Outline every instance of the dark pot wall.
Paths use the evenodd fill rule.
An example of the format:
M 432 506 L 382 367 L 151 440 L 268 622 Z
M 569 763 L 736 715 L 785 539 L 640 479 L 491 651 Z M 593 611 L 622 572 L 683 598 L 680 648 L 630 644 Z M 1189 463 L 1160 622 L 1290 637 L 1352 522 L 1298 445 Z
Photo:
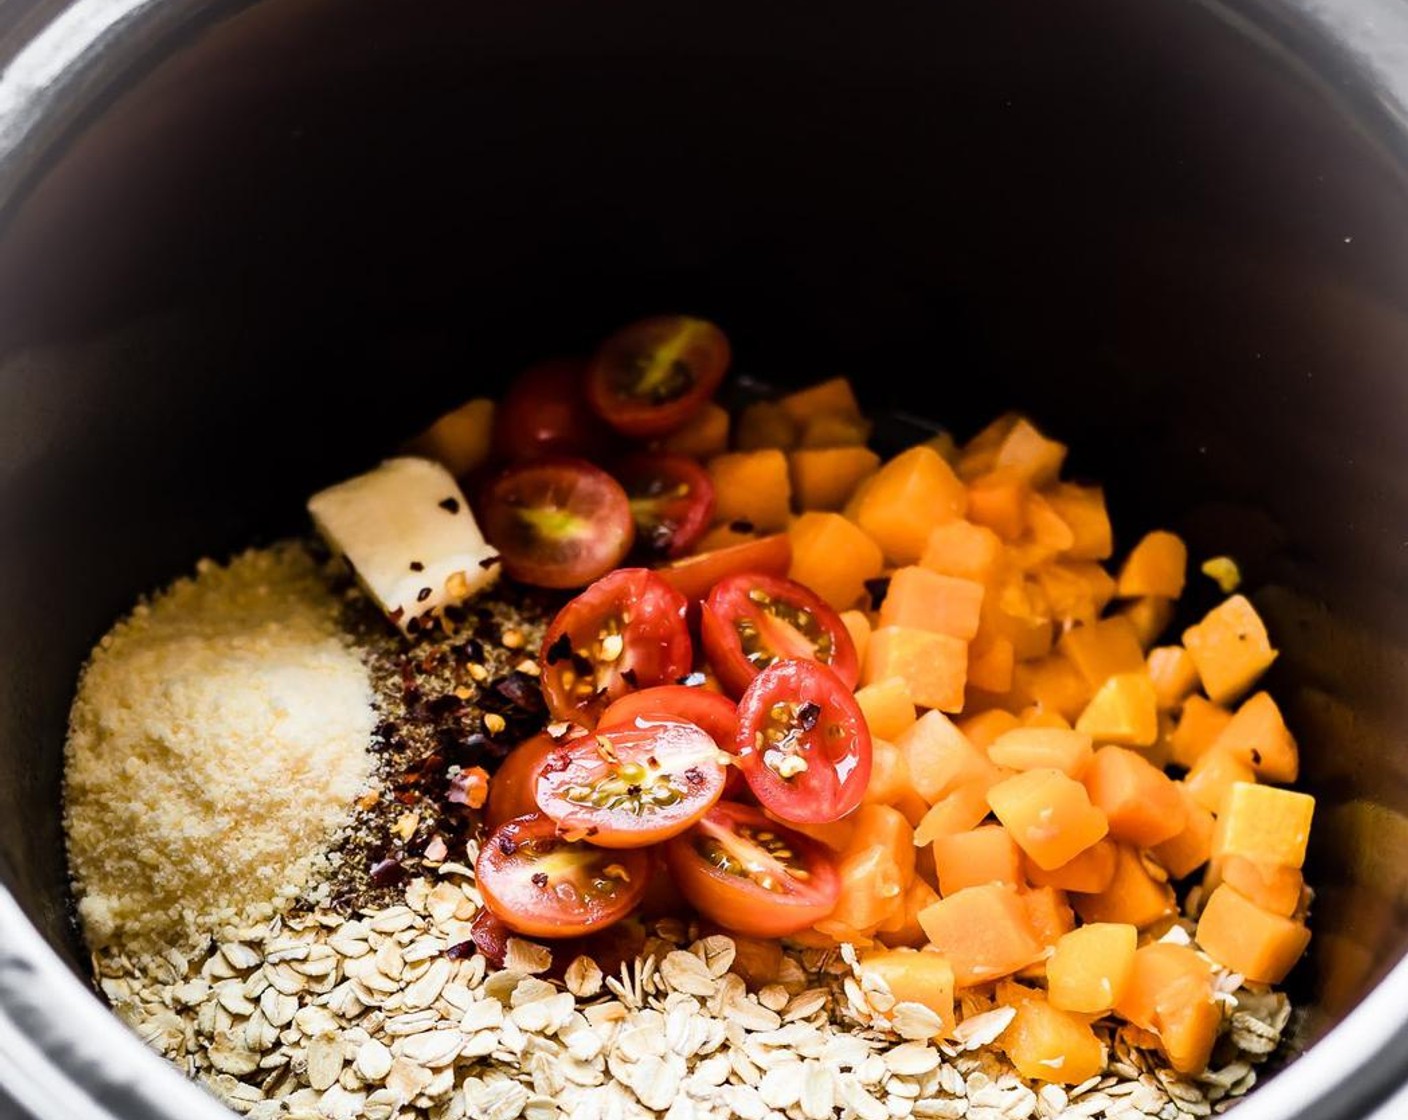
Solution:
M 1408 702 L 1405 691 L 1408 428 L 1408 198 L 1387 120 L 1352 83 L 1326 82 L 1218 9 L 1188 2 L 749 5 L 480 5 L 434 0 L 390 10 L 375 0 L 268 0 L 195 30 L 172 4 L 152 48 L 167 57 L 71 123 L 66 144 L 25 178 L 0 228 L 0 875 L 52 942 L 69 951 L 57 807 L 63 722 L 75 672 L 89 644 L 132 599 L 200 556 L 299 524 L 300 494 L 383 451 L 444 404 L 490 389 L 530 357 L 576 346 L 641 311 L 682 307 L 717 317 L 732 333 L 744 372 L 785 381 L 848 372 L 876 405 L 923 413 L 966 433 L 1001 408 L 1028 409 L 1074 445 L 1076 470 L 1106 480 L 1124 545 L 1154 522 L 1184 528 L 1201 554 L 1235 552 L 1286 651 L 1274 680 L 1303 739 L 1309 785 L 1323 800 L 1312 873 L 1322 889 L 1316 953 L 1298 980 L 1316 1004 L 1302 1037 L 1312 1040 L 1404 952 L 1408 855 Z

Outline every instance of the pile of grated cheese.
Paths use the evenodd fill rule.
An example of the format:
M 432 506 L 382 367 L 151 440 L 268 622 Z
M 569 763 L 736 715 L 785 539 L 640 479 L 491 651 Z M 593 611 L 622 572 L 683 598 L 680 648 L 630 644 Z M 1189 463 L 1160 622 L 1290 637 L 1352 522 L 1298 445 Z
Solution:
M 327 852 L 350 822 L 355 800 L 366 787 L 374 765 L 368 747 L 375 723 L 370 675 L 338 625 L 339 601 L 302 545 L 287 543 L 264 550 L 250 550 L 224 566 L 202 560 L 195 573 L 140 606 L 101 640 L 81 676 L 71 714 L 66 756 L 66 828 L 79 915 L 94 950 L 120 941 L 125 951 L 149 952 L 195 944 L 224 925 L 265 919 L 317 885 L 327 870 Z

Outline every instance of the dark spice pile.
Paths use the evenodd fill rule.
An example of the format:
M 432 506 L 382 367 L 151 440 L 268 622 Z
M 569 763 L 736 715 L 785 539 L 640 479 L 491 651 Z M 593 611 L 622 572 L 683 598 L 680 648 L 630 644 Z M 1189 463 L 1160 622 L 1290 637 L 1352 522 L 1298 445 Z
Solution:
M 511 748 L 542 730 L 547 719 L 535 663 L 545 629 L 559 603 L 547 594 L 504 582 L 468 605 L 448 610 L 444 627 L 408 640 L 356 589 L 347 590 L 346 626 L 368 661 L 380 719 L 371 746 L 378 756 L 377 785 L 359 804 L 353 826 L 338 851 L 331 898 L 338 909 L 387 906 L 400 901 L 400 884 L 427 864 L 465 860 L 465 842 L 477 828 L 486 772 L 491 774 Z

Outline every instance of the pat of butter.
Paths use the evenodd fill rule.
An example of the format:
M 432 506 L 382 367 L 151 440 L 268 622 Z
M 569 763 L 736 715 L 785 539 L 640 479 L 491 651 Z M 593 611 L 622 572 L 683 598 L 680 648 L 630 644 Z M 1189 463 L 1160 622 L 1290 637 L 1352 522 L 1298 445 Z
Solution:
M 386 460 L 373 470 L 318 492 L 306 503 L 317 530 L 333 550 L 347 559 L 363 587 L 402 630 L 411 635 L 423 629 L 434 615 L 492 585 L 499 575 L 498 554 L 485 540 L 454 477 L 442 465 L 423 458 L 403 457 Z

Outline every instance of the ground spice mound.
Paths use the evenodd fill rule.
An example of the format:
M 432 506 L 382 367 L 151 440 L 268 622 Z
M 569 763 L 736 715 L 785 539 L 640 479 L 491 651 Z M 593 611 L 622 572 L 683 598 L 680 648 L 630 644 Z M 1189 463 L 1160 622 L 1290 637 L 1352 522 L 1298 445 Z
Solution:
M 89 945 L 96 949 L 118 942 L 129 952 L 195 944 L 222 925 L 265 919 L 327 874 L 327 859 L 373 769 L 368 747 L 376 722 L 369 672 L 338 624 L 341 603 L 304 547 L 291 543 L 244 553 L 225 566 L 203 560 L 195 573 L 138 607 L 100 642 L 81 676 L 71 715 L 66 757 L 66 828 L 78 910 Z

